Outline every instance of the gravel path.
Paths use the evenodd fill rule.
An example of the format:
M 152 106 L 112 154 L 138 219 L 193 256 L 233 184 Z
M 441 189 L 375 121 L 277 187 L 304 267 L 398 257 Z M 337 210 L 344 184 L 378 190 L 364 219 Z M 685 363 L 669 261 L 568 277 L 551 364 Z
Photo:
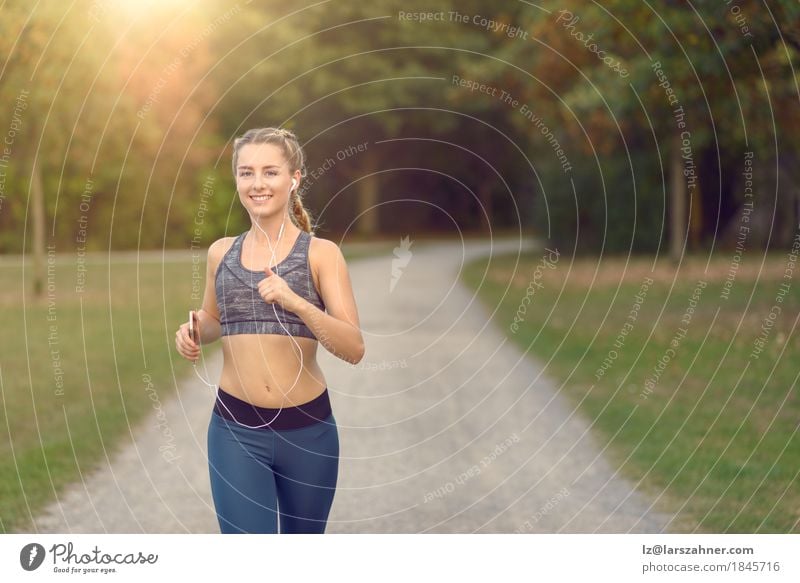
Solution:
M 456 533 L 567 532 L 574 533 L 669 532 L 673 517 L 619 475 L 602 453 L 603 447 L 590 432 L 590 424 L 558 390 L 558 386 L 542 375 L 543 367 L 508 340 L 490 314 L 458 280 L 463 263 L 477 256 L 519 248 L 519 241 L 412 244 L 408 264 L 396 272 L 396 285 L 391 291 L 392 257 L 362 259 L 349 264 L 368 352 L 361 363 L 352 367 L 319 348 L 319 361 L 327 380 L 340 433 L 341 455 L 338 486 L 327 533 Z M 218 533 L 209 490 L 206 456 L 206 433 L 214 392 L 193 375 L 181 383 L 177 395 L 161 404 L 162 416 L 148 418 L 108 466 L 67 489 L 35 522 L 38 532 Z M 220 350 L 206 352 L 207 378 L 217 380 L 222 365 Z M 164 422 L 175 440 L 164 440 Z

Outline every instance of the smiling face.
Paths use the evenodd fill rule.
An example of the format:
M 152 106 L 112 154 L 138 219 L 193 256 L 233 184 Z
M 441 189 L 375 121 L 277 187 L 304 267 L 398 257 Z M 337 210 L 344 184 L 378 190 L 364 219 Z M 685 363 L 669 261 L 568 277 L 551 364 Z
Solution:
M 293 177 L 299 183 L 301 174 L 299 169 L 292 173 L 280 145 L 268 144 L 247 144 L 239 150 L 236 172 L 236 184 L 240 200 L 252 216 L 265 216 L 273 214 L 282 214 L 287 209 Z

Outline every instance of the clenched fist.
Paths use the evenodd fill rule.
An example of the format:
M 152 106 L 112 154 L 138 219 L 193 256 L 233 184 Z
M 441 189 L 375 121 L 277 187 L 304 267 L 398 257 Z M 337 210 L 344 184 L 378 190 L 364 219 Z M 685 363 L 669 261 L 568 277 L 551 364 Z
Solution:
M 176 346 L 179 353 L 185 358 L 189 360 L 195 361 L 198 359 L 200 352 L 200 348 L 195 338 L 194 340 L 189 333 L 189 322 L 180 325 L 176 333 Z M 199 327 L 199 318 L 197 321 L 197 330 L 194 331 L 198 339 L 200 334 Z
M 265 269 L 266 278 L 260 281 L 258 285 L 258 290 L 260 295 L 267 303 L 271 304 L 276 303 L 286 310 L 293 311 L 298 307 L 302 298 L 295 293 L 289 286 L 285 280 L 278 275 L 272 272 L 268 266 Z

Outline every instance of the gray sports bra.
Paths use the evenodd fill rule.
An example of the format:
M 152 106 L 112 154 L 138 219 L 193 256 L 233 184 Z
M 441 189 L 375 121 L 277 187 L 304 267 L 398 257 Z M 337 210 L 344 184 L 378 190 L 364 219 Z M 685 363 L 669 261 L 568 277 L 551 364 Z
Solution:
M 258 283 L 266 277 L 264 271 L 255 271 L 245 268 L 241 261 L 242 243 L 246 235 L 247 231 L 238 236 L 221 261 L 215 276 L 215 287 L 221 327 L 221 335 L 246 334 L 279 334 L 297 336 L 317 338 L 298 315 L 275 304 L 266 303 L 258 292 Z M 293 291 L 323 311 L 325 306 L 313 283 L 308 256 L 311 234 L 301 230 L 287 258 L 271 267 L 272 271 L 284 279 Z

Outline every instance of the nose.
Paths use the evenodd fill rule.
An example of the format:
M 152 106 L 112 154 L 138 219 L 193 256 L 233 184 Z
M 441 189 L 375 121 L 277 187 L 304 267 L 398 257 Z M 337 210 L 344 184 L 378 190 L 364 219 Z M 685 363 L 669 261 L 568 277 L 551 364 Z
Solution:
M 255 176 L 253 183 L 253 187 L 255 191 L 261 190 L 264 185 L 264 180 L 263 176 L 257 173 Z

